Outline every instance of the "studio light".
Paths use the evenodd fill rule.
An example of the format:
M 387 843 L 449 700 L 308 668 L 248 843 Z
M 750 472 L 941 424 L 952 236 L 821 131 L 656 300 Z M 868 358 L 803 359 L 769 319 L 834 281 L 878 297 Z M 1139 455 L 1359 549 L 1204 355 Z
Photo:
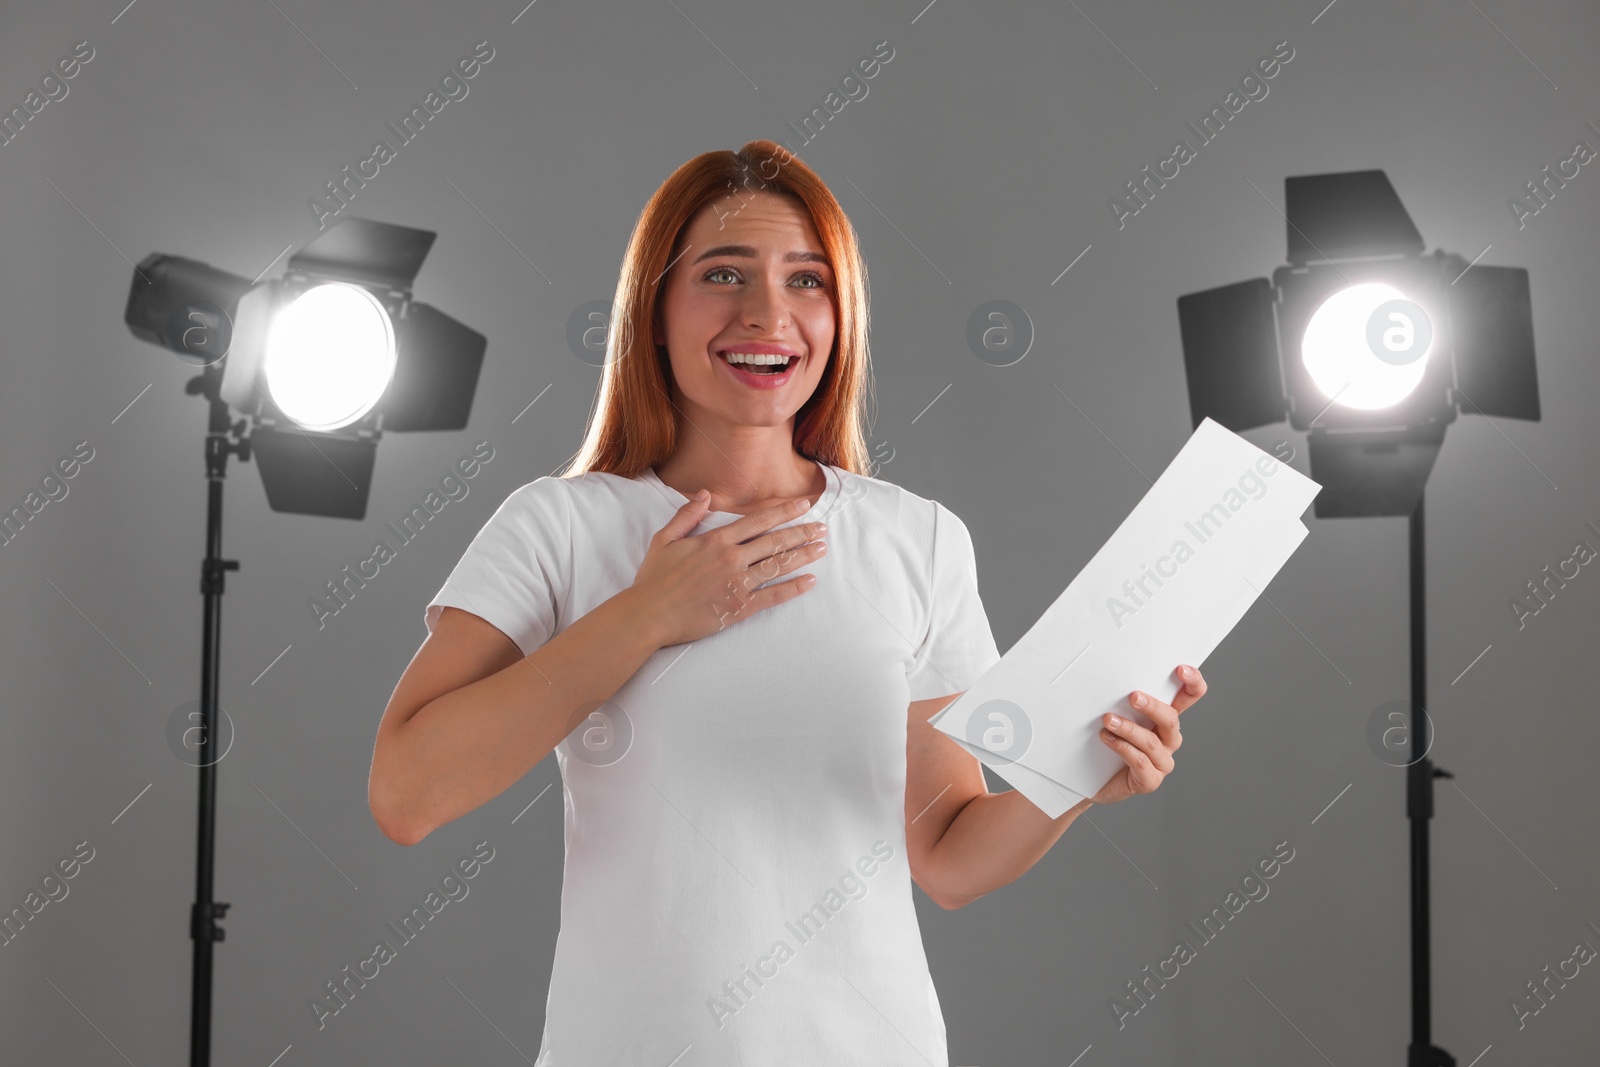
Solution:
M 219 923 L 231 905 L 213 900 L 217 745 L 221 605 L 225 573 L 240 565 L 222 554 L 222 489 L 229 455 L 256 460 L 273 511 L 364 519 L 378 442 L 384 431 L 462 430 L 467 424 L 486 345 L 484 336 L 411 297 L 412 282 L 435 238 L 434 232 L 346 217 L 289 258 L 283 277 L 257 284 L 192 259 L 155 252 L 136 266 L 123 318 L 133 335 L 172 352 L 201 371 L 184 388 L 210 402 L 205 452 L 207 486 L 206 551 L 201 570 L 203 609 L 199 732 L 184 733 L 200 754 L 195 898 L 188 917 L 192 951 L 190 1067 L 206 1067 L 210 1059 L 213 945 L 225 935 Z
M 273 320 L 265 344 L 262 372 L 271 401 L 292 421 L 304 429 L 327 431 L 343 428 L 363 417 L 374 408 L 394 377 L 396 349 L 393 325 L 383 305 L 366 290 L 352 285 L 331 283 L 316 285 L 294 298 Z
M 1330 401 L 1361 410 L 1388 408 L 1409 396 L 1420 382 L 1432 344 L 1431 320 L 1424 310 L 1394 287 L 1380 281 L 1352 285 L 1329 296 L 1310 317 L 1300 343 L 1301 357 L 1314 384 Z
M 256 284 L 185 257 L 155 253 L 135 269 L 124 320 L 135 336 L 171 350 L 207 371 L 189 383 L 189 392 L 220 400 L 249 423 L 236 450 L 242 460 L 255 458 L 273 511 L 364 519 L 378 442 L 383 433 L 461 429 L 466 426 L 486 344 L 484 336 L 412 297 L 412 283 L 436 236 L 433 232 L 352 217 L 341 220 L 289 258 L 283 277 Z
M 1423 255 L 1424 242 L 1382 170 L 1290 177 L 1285 180 L 1288 262 L 1272 275 L 1181 296 L 1177 308 L 1194 425 L 1209 416 L 1235 432 L 1284 421 L 1309 434 L 1311 477 L 1325 487 L 1313 504 L 1317 517 L 1409 515 L 1419 501 L 1445 430 L 1460 412 L 1538 420 L 1540 416 L 1527 271 L 1486 265 L 1443 250 Z
M 1285 178 L 1288 263 L 1263 277 L 1181 296 L 1176 302 L 1194 426 L 1209 416 L 1235 432 L 1284 420 L 1308 434 L 1311 477 L 1323 486 L 1313 504 L 1317 517 L 1398 516 L 1408 517 L 1411 698 L 1407 720 L 1406 807 L 1410 825 L 1412 1038 L 1407 1053 L 1408 1067 L 1454 1067 L 1455 1058 L 1432 1042 L 1429 825 L 1434 809 L 1434 778 L 1451 776 L 1428 759 L 1432 741 L 1427 712 L 1423 502 L 1425 485 L 1449 423 L 1462 411 L 1537 421 L 1540 417 L 1528 277 L 1524 269 L 1488 266 L 1437 250 L 1431 255 L 1383 171 L 1370 170 Z

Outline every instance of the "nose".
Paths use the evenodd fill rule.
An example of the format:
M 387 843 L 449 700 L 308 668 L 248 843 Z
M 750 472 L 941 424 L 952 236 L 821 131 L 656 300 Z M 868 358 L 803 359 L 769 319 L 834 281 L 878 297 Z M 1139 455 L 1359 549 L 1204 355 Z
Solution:
M 748 285 L 740 311 L 744 327 L 774 333 L 781 331 L 788 324 L 787 291 L 783 281 L 776 280 Z

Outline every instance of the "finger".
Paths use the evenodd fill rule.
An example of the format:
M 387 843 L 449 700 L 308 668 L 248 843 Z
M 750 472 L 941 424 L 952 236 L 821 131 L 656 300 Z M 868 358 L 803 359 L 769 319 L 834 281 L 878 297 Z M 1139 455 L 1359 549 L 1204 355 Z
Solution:
M 1105 725 L 1112 735 L 1128 742 L 1145 756 L 1152 766 L 1164 774 L 1170 772 L 1174 765 L 1169 747 L 1152 731 L 1128 719 L 1109 714 Z
M 785 562 L 797 552 L 813 542 L 822 542 L 827 532 L 825 523 L 817 521 L 796 526 L 786 527 L 755 538 L 741 545 L 742 554 L 739 558 L 743 559 L 748 566 L 754 566 L 766 559 L 781 557 Z
M 1123 758 L 1128 770 L 1130 787 L 1137 792 L 1146 793 L 1154 790 L 1164 777 L 1163 773 L 1153 765 L 1147 755 L 1129 742 L 1106 729 L 1102 729 L 1100 735 L 1103 741 Z
M 1207 687 L 1203 677 L 1197 669 L 1187 666 L 1180 666 L 1175 672 L 1181 683 L 1179 693 L 1173 698 L 1172 705 L 1177 712 L 1181 713 L 1205 695 Z
M 1148 694 L 1137 691 L 1129 700 L 1130 705 L 1146 715 L 1154 722 L 1157 734 L 1169 750 L 1176 750 L 1182 742 L 1177 710 L 1172 705 L 1156 700 Z M 1142 706 L 1134 704 L 1134 699 L 1139 696 L 1143 696 L 1144 702 Z
M 810 506 L 810 502 L 804 498 L 753 512 L 715 530 L 711 535 L 736 544 L 740 544 L 806 512 Z
M 745 616 L 753 598 L 748 591 L 741 591 L 740 583 L 731 578 L 726 581 L 724 594 L 711 606 L 719 619 L 719 630 L 725 628 L 730 622 L 737 621 Z
M 790 580 L 769 585 L 764 584 L 780 575 L 811 562 L 820 555 L 823 546 L 818 542 L 787 550 L 747 568 L 736 577 L 727 578 L 721 603 L 715 609 L 721 621 L 720 630 L 730 621 L 738 620 L 794 597 L 812 587 L 817 580 L 814 574 L 799 575 Z
M 754 611 L 761 611 L 799 596 L 816 585 L 816 576 L 811 574 L 803 574 L 787 580 L 776 583 L 758 591 L 751 599 L 751 605 Z
M 665 535 L 666 540 L 677 540 L 688 536 L 703 518 L 709 507 L 709 492 L 702 490 L 677 510 L 674 515 L 657 533 Z
M 750 595 L 761 585 L 782 574 L 813 561 L 825 553 L 826 549 L 825 541 L 806 541 L 795 547 L 783 549 L 746 567 L 740 579 L 745 595 Z

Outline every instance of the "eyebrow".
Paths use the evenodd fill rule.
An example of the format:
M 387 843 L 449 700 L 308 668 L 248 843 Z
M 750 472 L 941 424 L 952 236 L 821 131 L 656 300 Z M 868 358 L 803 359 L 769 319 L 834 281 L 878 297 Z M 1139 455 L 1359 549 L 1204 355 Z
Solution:
M 748 258 L 757 258 L 758 252 L 752 245 L 723 245 L 709 249 L 696 258 L 691 265 L 716 256 L 730 256 Z M 831 266 L 826 256 L 820 253 L 804 251 L 791 251 L 784 256 L 784 263 L 813 262 Z

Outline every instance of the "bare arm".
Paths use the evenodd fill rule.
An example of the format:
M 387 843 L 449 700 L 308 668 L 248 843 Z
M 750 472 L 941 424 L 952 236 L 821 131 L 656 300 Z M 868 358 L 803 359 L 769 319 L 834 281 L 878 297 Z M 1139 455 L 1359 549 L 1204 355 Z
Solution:
M 546 756 L 592 710 L 615 693 L 659 647 L 653 630 L 639 623 L 635 593 L 628 588 L 598 606 L 526 657 L 504 633 L 476 615 L 447 606 L 395 688 L 379 725 L 369 783 L 369 804 L 379 828 L 396 843 L 414 845 L 438 827 L 474 810 L 503 792 Z
M 935 902 L 945 909 L 956 909 L 1018 878 L 1043 857 L 1082 811 L 1091 806 L 1087 800 L 1052 820 L 1017 791 L 989 794 L 979 761 L 926 721 L 958 697 L 959 693 L 909 704 L 907 776 L 907 847 L 913 878 Z
M 1112 713 L 1105 713 L 1099 739 L 1123 758 L 1125 766 L 1096 793 L 1053 820 L 1017 791 L 989 794 L 978 760 L 926 721 L 961 694 L 910 703 L 907 754 L 907 847 L 914 879 L 942 908 L 957 909 L 1017 879 L 1043 857 L 1078 816 L 1094 804 L 1106 805 L 1155 790 L 1174 768 L 1173 753 L 1182 745 L 1178 716 L 1205 694 L 1207 686 L 1199 671 L 1182 665 L 1174 672 L 1182 681 L 1171 705 L 1135 690 L 1129 698 L 1142 697 L 1145 702 L 1134 705 L 1153 721 L 1154 730 Z

